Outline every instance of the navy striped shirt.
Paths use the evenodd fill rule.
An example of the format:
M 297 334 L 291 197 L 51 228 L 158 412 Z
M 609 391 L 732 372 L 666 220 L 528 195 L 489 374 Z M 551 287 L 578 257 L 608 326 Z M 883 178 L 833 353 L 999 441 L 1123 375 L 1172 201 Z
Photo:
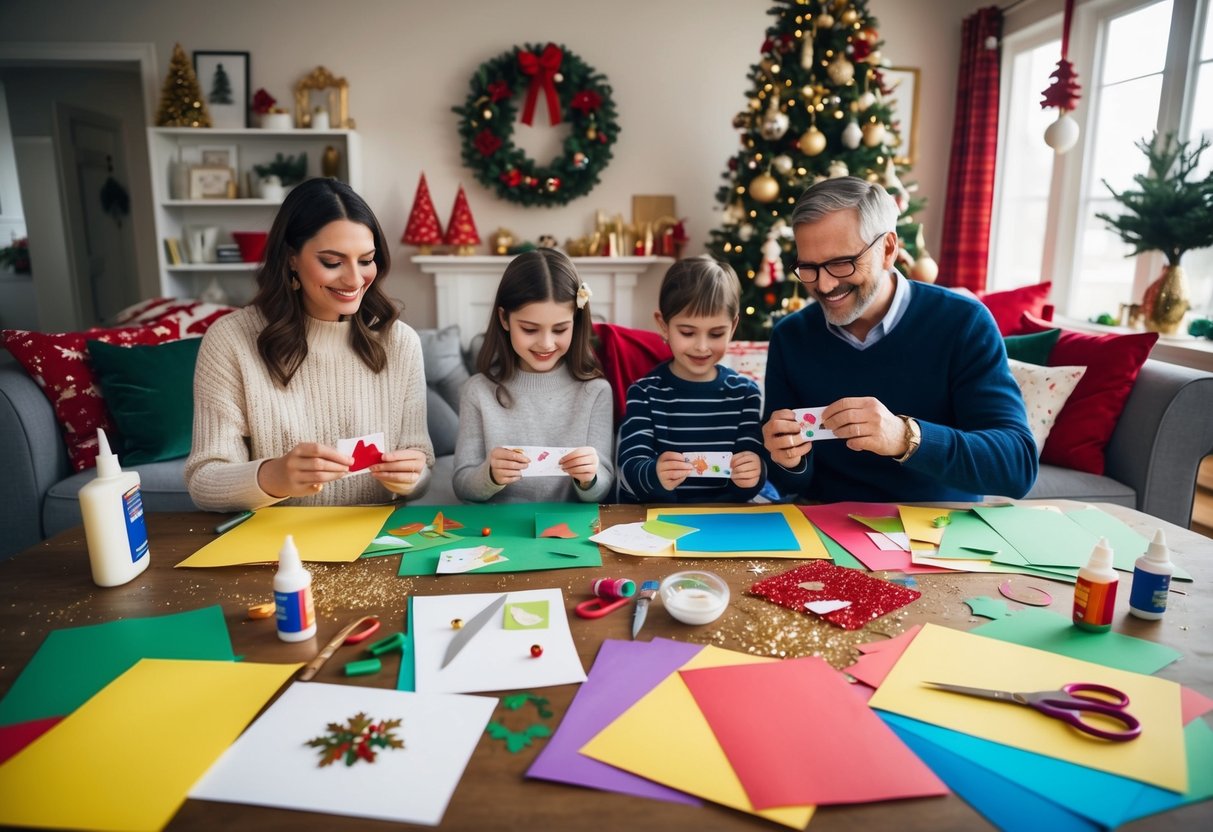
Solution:
M 765 460 L 759 482 L 751 488 L 738 488 L 731 479 L 689 477 L 673 491 L 662 487 L 656 472 L 657 459 L 663 452 L 755 452 L 763 461 L 761 427 L 761 393 L 756 383 L 728 368 L 718 365 L 716 379 L 706 382 L 691 382 L 673 375 L 668 361 L 629 386 L 624 420 L 621 429 L 617 466 L 623 502 L 746 502 L 759 493 L 765 479 Z

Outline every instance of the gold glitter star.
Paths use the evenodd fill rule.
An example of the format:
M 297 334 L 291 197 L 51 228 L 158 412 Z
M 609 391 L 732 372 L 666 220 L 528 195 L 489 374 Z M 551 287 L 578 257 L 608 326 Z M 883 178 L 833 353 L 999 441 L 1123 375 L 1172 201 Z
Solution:
M 768 571 L 766 567 L 759 564 L 752 564 L 747 570 L 747 571 L 756 575 L 760 575 L 764 574 Z

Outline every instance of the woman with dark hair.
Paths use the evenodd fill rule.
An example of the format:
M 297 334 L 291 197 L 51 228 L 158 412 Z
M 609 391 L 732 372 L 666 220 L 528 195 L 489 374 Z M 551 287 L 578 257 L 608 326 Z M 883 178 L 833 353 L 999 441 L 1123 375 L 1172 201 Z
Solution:
M 219 319 L 207 332 L 199 352 L 194 385 L 195 410 L 192 451 L 186 466 L 186 483 L 192 498 L 201 508 L 218 511 L 257 509 L 289 498 L 294 505 L 346 505 L 384 502 L 398 496 L 419 497 L 427 487 L 434 456 L 427 429 L 423 362 L 418 334 L 400 320 L 380 284 L 390 265 L 387 242 L 375 216 L 362 198 L 340 181 L 317 178 L 302 183 L 287 196 L 271 228 L 263 264 L 257 275 L 258 291 L 250 306 Z M 366 476 L 347 476 L 354 459 L 336 451 L 337 440 L 383 432 L 387 450 Z

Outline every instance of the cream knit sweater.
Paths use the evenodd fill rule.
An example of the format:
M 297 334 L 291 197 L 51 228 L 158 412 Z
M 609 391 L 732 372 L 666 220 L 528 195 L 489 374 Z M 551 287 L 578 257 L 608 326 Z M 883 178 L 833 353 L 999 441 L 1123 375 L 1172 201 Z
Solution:
M 351 505 L 389 502 L 399 493 L 414 497 L 424 494 L 435 458 L 427 430 L 424 370 L 419 338 L 413 329 L 399 321 L 383 335 L 388 361 L 382 373 L 374 374 L 349 347 L 350 322 L 327 322 L 308 318 L 308 354 L 285 390 L 272 379 L 257 350 L 256 339 L 265 322 L 260 312 L 251 306 L 222 317 L 208 331 L 199 350 L 194 385 L 195 406 L 192 450 L 184 470 L 187 487 L 195 503 L 203 509 L 218 511 L 256 509 L 281 501 L 260 489 L 256 475 L 262 462 L 283 455 L 302 442 L 318 442 L 335 448 L 339 440 L 383 431 L 388 450 L 414 448 L 425 452 L 429 465 L 414 488 L 388 490 L 369 474 L 355 474 L 327 484 L 318 496 L 286 500 L 286 505 Z

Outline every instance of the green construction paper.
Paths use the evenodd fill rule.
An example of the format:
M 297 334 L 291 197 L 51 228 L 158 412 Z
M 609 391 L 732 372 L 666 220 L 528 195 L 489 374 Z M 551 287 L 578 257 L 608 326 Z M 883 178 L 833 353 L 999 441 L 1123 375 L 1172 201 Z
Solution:
M 836 566 L 854 569 L 861 571 L 868 571 L 866 566 L 856 558 L 847 550 L 814 525 L 814 529 Z
M 400 648 L 402 653 L 396 688 L 397 690 L 415 692 L 415 654 L 414 649 L 415 645 L 413 632 L 408 623 L 413 620 L 413 596 L 409 595 L 407 600 L 406 615 L 404 626 L 404 641 Z
M 894 533 L 906 533 L 900 517 L 864 517 L 852 514 L 847 516 L 860 523 L 874 531 L 885 534 Z
M 973 510 L 1016 550 L 1029 565 L 1040 567 L 1056 567 L 1079 568 L 1087 563 L 1099 538 L 1060 512 L 1044 509 L 1027 508 L 1018 506 L 999 507 L 977 507 Z M 1009 562 L 1002 559 L 1007 553 L 1001 553 L 993 558 L 995 562 Z
M 389 534 L 389 529 L 395 529 L 410 523 L 417 522 L 431 524 L 439 512 L 448 507 L 436 506 L 402 506 L 394 511 L 386 520 L 374 539 L 359 557 L 372 557 L 420 551 L 450 544 L 460 540 L 450 532 L 441 535 L 416 533 L 403 537 Z M 400 542 L 400 546 L 392 546 L 379 542 L 383 538 L 397 538 Z M 458 532 L 468 532 L 461 528 Z M 407 515 L 407 519 L 401 519 Z
M 568 516 L 564 513 L 536 513 L 534 519 L 534 535 L 537 539 L 544 531 L 568 522 Z M 570 526 L 570 530 L 575 534 L 576 538 L 549 538 L 569 540 L 587 538 L 595 532 L 588 527 L 578 528 Z
M 494 721 L 487 724 L 486 731 L 493 739 L 505 739 L 507 750 L 511 753 L 517 753 L 532 744 L 533 738 L 545 738 L 551 736 L 551 730 L 545 725 L 541 723 L 536 723 L 528 727 L 521 732 L 514 732 L 500 723 Z
M 477 574 L 492 573 L 511 573 L 537 570 L 602 566 L 601 555 L 597 545 L 587 539 L 535 538 L 536 516 L 540 514 L 553 518 L 554 523 L 565 522 L 577 533 L 588 532 L 598 517 L 598 506 L 594 504 L 562 503 L 490 503 L 452 506 L 404 506 L 394 511 L 388 521 L 398 526 L 413 522 L 431 522 L 438 512 L 464 526 L 450 531 L 451 538 L 424 548 L 417 547 L 402 555 L 398 575 L 403 576 L 435 575 L 440 548 L 457 548 L 480 544 L 502 548 L 506 560 L 476 570 Z M 488 528 L 490 535 L 482 536 L 482 530 Z
M 964 600 L 971 610 L 972 615 L 995 620 L 1001 619 L 1011 612 L 1004 601 L 987 596 L 980 596 Z
M 1114 632 L 1093 633 L 1075 628 L 1069 618 L 1043 608 L 1024 608 L 1004 617 L 977 627 L 972 632 L 987 637 L 1031 647 L 1132 672 L 1151 675 L 1184 655 L 1168 646 Z
M 152 617 L 131 618 L 100 624 L 55 630 L 49 634 L 0 704 L 0 726 L 69 714 L 143 658 L 235 661 L 230 639 L 221 607 L 216 605 L 192 611 Z
M 698 530 L 694 527 L 670 522 L 658 519 L 645 521 L 642 525 L 642 529 L 652 534 L 671 540 L 675 540 Z
M 1095 507 L 1088 507 L 1083 509 L 1065 513 L 1071 520 L 1097 536 L 1106 538 L 1113 549 L 1114 569 L 1132 573 L 1136 559 L 1145 553 L 1149 545 L 1149 539 L 1137 532 L 1117 518 Z M 1172 561 L 1174 567 L 1173 580 L 1192 581 L 1191 574 Z
M 549 625 L 549 604 L 547 600 L 526 602 L 507 603 L 503 609 L 503 627 L 507 630 L 540 630 L 547 629 Z M 511 613 L 514 607 L 539 618 L 541 620 L 531 625 L 526 625 L 517 621 Z
M 952 511 L 951 521 L 944 533 L 938 551 L 933 557 L 948 559 L 966 559 L 970 560 L 989 559 L 1013 547 L 976 513 L 972 511 Z
M 412 544 L 401 538 L 391 535 L 382 535 L 371 542 L 360 556 L 364 558 L 400 554 L 413 548 Z

